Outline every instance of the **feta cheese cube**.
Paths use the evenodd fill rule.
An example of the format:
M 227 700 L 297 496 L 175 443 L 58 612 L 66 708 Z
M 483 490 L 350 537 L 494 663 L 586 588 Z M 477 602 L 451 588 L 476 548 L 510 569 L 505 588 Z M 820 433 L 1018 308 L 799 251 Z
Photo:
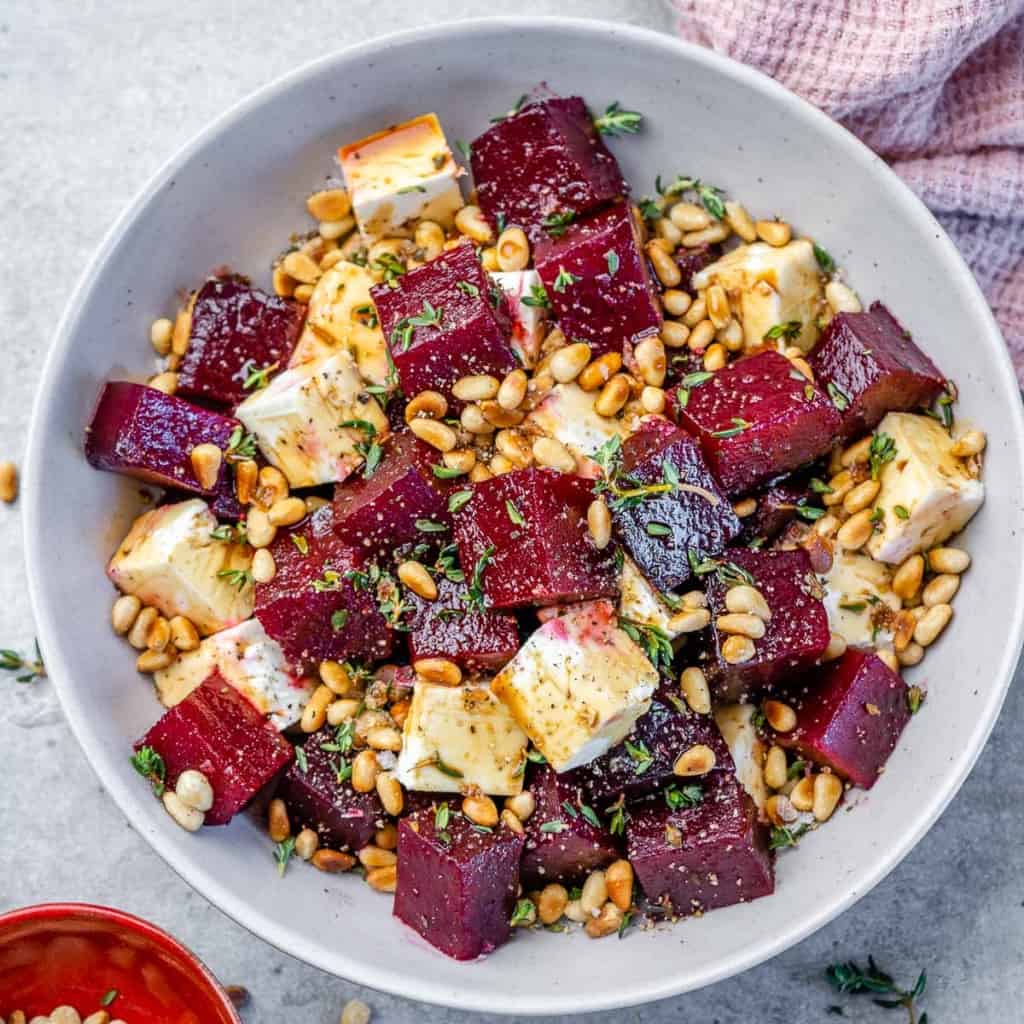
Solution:
M 824 303 L 823 277 L 811 241 L 799 238 L 780 248 L 761 242 L 740 246 L 693 276 L 693 288 L 702 290 L 717 282 L 723 287 L 743 328 L 745 345 L 748 351 L 764 344 L 766 334 L 775 326 L 796 322 L 801 325 L 799 333 L 786 339 L 785 343 L 796 345 L 806 353 L 812 348 L 819 334 L 817 320 Z
M 430 792 L 458 792 L 474 785 L 487 794 L 503 796 L 518 794 L 522 788 L 528 739 L 507 709 L 485 686 L 448 686 L 417 682 L 403 730 L 403 743 L 395 775 L 407 789 Z
M 341 351 L 329 358 L 302 364 L 285 371 L 273 379 L 267 387 L 256 392 L 238 406 L 236 416 L 254 436 L 264 458 L 283 472 L 292 488 L 307 487 L 344 480 L 364 461 L 359 447 L 368 441 L 364 429 L 341 424 L 357 420 L 371 424 L 378 440 L 388 434 L 388 421 L 376 400 L 366 391 L 352 355 L 346 351 Z
M 587 392 L 574 383 L 556 385 L 527 417 L 525 423 L 530 427 L 562 442 L 577 458 L 592 457 L 606 441 L 616 436 L 626 439 L 631 427 L 622 419 L 607 418 L 597 413 L 594 408 L 599 392 Z
M 550 620 L 534 632 L 515 657 L 492 681 L 491 687 L 556 772 L 564 772 L 594 760 L 623 740 L 630 732 L 637 719 L 649 709 L 651 697 L 658 682 L 658 673 L 642 651 L 617 624 L 615 608 L 609 601 L 595 601 L 571 607 L 565 614 Z
M 250 572 L 252 556 L 249 547 L 216 539 L 212 534 L 218 523 L 204 501 L 197 498 L 153 509 L 137 518 L 111 560 L 107 570 L 108 577 L 124 593 L 137 595 L 144 605 L 156 606 L 165 616 L 187 616 L 202 634 L 207 635 L 230 627 L 251 617 L 253 610 L 254 590 Z
M 876 428 L 876 435 L 888 435 L 895 447 L 895 456 L 882 466 L 879 476 L 881 487 L 874 506 L 883 512 L 879 530 L 868 540 L 868 550 L 875 559 L 898 565 L 911 555 L 941 543 L 962 529 L 973 516 L 984 500 L 984 485 L 968 472 L 967 463 L 952 454 L 953 439 L 937 421 L 923 414 L 889 413 Z
M 457 179 L 462 172 L 453 158 L 436 114 L 430 112 L 340 148 L 339 158 L 361 235 L 368 245 L 382 238 L 411 235 L 411 222 L 417 219 L 433 220 L 448 230 L 453 224 L 454 216 L 464 203 Z
M 539 360 L 541 345 L 545 335 L 548 307 L 543 298 L 545 293 L 539 273 L 534 269 L 520 271 L 492 272 L 491 276 L 505 294 L 511 318 L 511 331 L 510 344 L 523 366 L 532 369 Z
M 823 601 L 828 615 L 830 630 L 843 636 L 850 647 L 881 647 L 891 643 L 891 633 L 875 629 L 875 614 L 880 601 L 898 611 L 900 603 L 891 590 L 891 570 L 884 564 L 866 556 L 837 549 L 834 553 L 831 569 L 821 579 L 825 589 Z
M 753 722 L 753 717 L 757 709 L 756 705 L 747 703 L 719 705 L 714 712 L 715 720 L 735 764 L 736 777 L 759 809 L 763 810 L 769 794 L 763 778 L 763 766 L 766 749 Z
M 281 731 L 299 722 L 303 708 L 314 690 L 314 682 L 290 668 L 279 645 L 266 634 L 258 619 L 253 618 L 206 638 L 196 650 L 183 653 L 167 668 L 156 672 L 154 678 L 159 698 L 166 707 L 172 707 L 181 702 L 215 670 L 232 686 L 242 694 Z
M 628 556 L 624 556 L 622 569 L 619 576 L 620 596 L 619 612 L 621 617 L 640 624 L 655 627 L 663 631 L 671 640 L 681 635 L 679 630 L 671 628 L 672 611 L 662 598 L 654 586 L 650 583 L 637 566 Z
M 340 350 L 347 350 L 354 358 L 360 374 L 368 382 L 382 386 L 387 383 L 389 368 L 387 348 L 370 294 L 374 279 L 364 267 L 343 261 L 326 271 L 317 283 L 309 300 L 304 328 L 289 363 L 293 367 L 309 361 L 328 358 Z

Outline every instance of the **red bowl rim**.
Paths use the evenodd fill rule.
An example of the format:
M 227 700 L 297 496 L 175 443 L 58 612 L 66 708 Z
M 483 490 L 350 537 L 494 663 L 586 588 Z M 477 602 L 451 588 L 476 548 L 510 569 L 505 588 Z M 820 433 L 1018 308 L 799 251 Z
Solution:
M 148 921 L 116 908 L 77 902 L 54 902 L 25 907 L 0 914 L 0 928 L 32 921 L 51 921 L 72 919 L 101 921 L 138 934 L 173 954 L 190 972 L 198 983 L 206 989 L 209 996 L 218 1002 L 231 1021 L 243 1024 L 235 1007 L 216 978 L 202 960 L 170 934 Z

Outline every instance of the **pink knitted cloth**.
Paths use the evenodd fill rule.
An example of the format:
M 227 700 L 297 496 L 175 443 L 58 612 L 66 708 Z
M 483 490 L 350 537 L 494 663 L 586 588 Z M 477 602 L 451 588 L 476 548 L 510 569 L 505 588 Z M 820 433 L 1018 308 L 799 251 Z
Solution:
M 941 221 L 971 266 L 1000 323 L 1022 384 L 1024 380 L 1024 0 L 707 0 L 671 0 L 681 35 L 760 69 L 833 116 L 884 157 Z

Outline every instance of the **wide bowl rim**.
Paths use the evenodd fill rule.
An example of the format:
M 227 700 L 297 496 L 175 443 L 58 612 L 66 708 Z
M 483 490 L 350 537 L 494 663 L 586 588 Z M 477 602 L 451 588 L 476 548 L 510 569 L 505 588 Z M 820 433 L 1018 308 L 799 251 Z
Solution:
M 46 508 L 40 467 L 60 368 L 75 336 L 86 298 L 121 239 L 130 232 L 152 196 L 202 149 L 254 109 L 332 65 L 371 56 L 391 46 L 495 32 L 563 31 L 583 38 L 613 35 L 628 45 L 663 51 L 670 58 L 705 65 L 740 86 L 788 107 L 814 131 L 828 135 L 853 158 L 879 174 L 878 188 L 890 190 L 922 230 L 927 230 L 957 267 L 971 305 L 970 311 L 1002 372 L 1002 384 L 1015 386 L 1015 377 L 1001 333 L 975 279 L 941 225 L 908 186 L 872 150 L 826 114 L 764 74 L 720 54 L 651 29 L 593 19 L 552 16 L 500 16 L 458 20 L 391 33 L 334 51 L 290 70 L 242 98 L 193 136 L 149 178 L 104 236 L 70 296 L 44 364 L 30 422 L 23 489 L 23 523 L 30 600 L 48 668 L 71 729 L 98 778 L 130 822 L 136 798 L 128 778 L 103 751 L 89 723 L 89 712 L 73 681 L 74 671 L 59 642 L 59 624 L 48 610 L 45 552 L 33 541 Z M 275 922 L 244 900 L 234 898 L 201 865 L 198 858 L 180 860 L 154 830 L 139 829 L 148 843 L 179 876 L 232 919 L 279 950 L 330 973 L 392 994 L 469 1011 L 506 1013 L 524 1016 L 609 1010 L 670 997 L 714 983 L 762 963 L 817 931 L 870 891 L 912 850 L 955 796 L 983 749 L 1004 701 L 1024 640 L 1024 578 L 1019 579 L 1014 597 L 1012 627 L 998 668 L 999 685 L 991 691 L 968 744 L 951 758 L 943 785 L 920 805 L 911 825 L 888 851 L 864 866 L 833 900 L 784 931 L 688 975 L 631 985 L 627 974 L 616 991 L 597 994 L 546 990 L 514 1007 L 502 1006 L 492 993 L 453 990 L 425 976 L 410 978 L 399 966 L 361 962 L 336 949 L 329 956 L 317 944 L 294 932 L 282 937 Z M 1024 477 L 1024 408 L 1011 401 L 1004 410 Z

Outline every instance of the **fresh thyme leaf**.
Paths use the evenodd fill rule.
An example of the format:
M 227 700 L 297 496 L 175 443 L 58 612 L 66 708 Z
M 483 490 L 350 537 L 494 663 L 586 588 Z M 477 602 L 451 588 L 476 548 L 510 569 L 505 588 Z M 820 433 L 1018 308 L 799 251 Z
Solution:
M 393 285 L 398 277 L 404 275 L 406 271 L 405 267 L 395 254 L 387 252 L 383 252 L 376 258 L 369 263 L 370 269 L 382 274 L 384 282 Z
M 575 211 L 564 211 L 551 214 L 546 217 L 542 220 L 541 225 L 552 238 L 558 238 L 565 234 L 569 226 L 575 219 Z
M 332 613 L 330 621 L 333 631 L 340 631 L 345 628 L 349 620 L 350 612 L 346 609 L 338 609 Z
M 841 412 L 846 410 L 850 404 L 850 398 L 830 380 L 827 384 L 826 389 L 829 397 L 836 409 Z
M 809 481 L 809 489 L 814 493 L 823 495 L 833 493 L 833 488 L 819 478 L 815 477 Z
M 428 519 L 420 518 L 415 521 L 415 526 L 418 531 L 429 534 L 445 532 L 449 529 L 446 524 L 438 523 Z
M 245 433 L 244 429 L 240 424 L 232 432 L 228 441 L 228 446 L 225 452 L 226 459 L 231 462 L 254 459 L 256 455 L 256 439 L 254 435 Z
M 646 527 L 646 533 L 651 536 L 656 537 L 671 536 L 672 532 L 671 528 L 665 524 L 657 522 L 649 522 Z
M 899 504 L 895 504 L 892 509 L 893 513 L 899 518 L 905 520 L 909 519 L 910 515 L 909 510 L 904 506 Z
M 560 820 L 553 820 L 543 823 L 540 827 L 541 833 L 561 833 L 569 828 L 568 824 Z
M 603 826 L 596 812 L 588 805 L 580 803 L 580 811 L 584 819 L 596 828 L 602 828 Z
M 496 231 L 499 236 L 505 231 L 507 225 L 506 214 L 502 211 L 498 211 L 495 215 L 495 225 Z
M 565 292 L 568 288 L 580 279 L 567 271 L 564 266 L 560 266 L 559 271 L 554 281 L 552 286 L 555 292 L 560 294 Z
M 484 586 L 484 574 L 493 557 L 496 550 L 496 545 L 489 545 L 479 557 L 473 571 L 471 583 L 464 601 L 471 610 L 483 612 L 486 608 Z
M 348 419 L 339 423 L 340 428 L 350 428 L 359 430 L 366 434 L 367 438 L 373 438 L 377 433 L 376 425 L 364 419 Z
M 526 519 L 511 499 L 507 499 L 505 505 L 507 514 L 512 523 L 518 526 L 526 526 Z
M 245 521 L 243 520 L 236 524 L 222 524 L 211 531 L 210 536 L 214 539 L 225 542 L 243 544 L 246 540 L 246 530 Z
M 787 779 L 790 780 L 796 779 L 803 775 L 806 768 L 807 762 L 802 759 L 796 759 L 788 766 L 787 773 Z
M 835 271 L 836 267 L 835 261 L 828 251 L 814 242 L 813 249 L 815 257 L 822 271 L 827 274 L 831 274 Z
M 920 709 L 925 697 L 924 691 L 918 686 L 912 686 L 908 689 L 906 697 L 908 709 L 912 715 L 917 713 Z
M 855 613 L 860 613 L 866 610 L 867 606 L 866 602 L 860 601 L 839 601 L 838 608 Z
M 876 1005 L 886 1009 L 905 1009 L 910 1024 L 926 1024 L 928 1015 L 924 1012 L 918 1016 L 918 1001 L 925 993 L 927 982 L 926 970 L 921 970 L 912 988 L 906 990 L 897 985 L 892 975 L 880 968 L 873 957 L 869 955 L 867 968 L 863 968 L 853 960 L 830 964 L 825 971 L 826 980 L 839 992 L 845 994 L 867 994 L 877 997 L 872 1000 Z M 879 999 L 880 994 L 892 997 L 887 999 Z
M 244 391 L 265 389 L 269 382 L 269 375 L 278 369 L 281 361 L 276 361 L 261 368 L 256 368 L 254 360 L 247 360 L 242 367 L 240 373 L 245 374 L 241 385 Z
M 883 466 L 894 459 L 897 453 L 895 443 L 892 437 L 884 433 L 875 433 L 872 438 L 869 449 L 869 463 L 872 479 L 877 480 Z
M 636 134 L 640 131 L 644 116 L 636 111 L 622 110 L 619 102 L 615 101 L 606 108 L 604 114 L 594 119 L 594 125 L 599 134 L 611 137 L 627 134 Z
M 579 817 L 579 813 L 569 800 L 562 801 L 562 808 L 571 819 L 576 819 Z
M 448 828 L 450 820 L 450 809 L 447 802 L 442 802 L 435 810 L 434 824 L 437 831 L 442 831 Z
M 456 513 L 466 505 L 472 498 L 474 492 L 470 489 L 455 492 L 450 495 L 448 502 L 448 511 L 452 513 Z
M 642 741 L 633 742 L 627 739 L 623 742 L 627 752 L 634 763 L 634 772 L 639 775 L 645 773 L 651 766 L 653 762 L 653 756 Z
M 532 923 L 535 919 L 536 909 L 532 901 L 527 898 L 522 898 L 517 901 L 510 919 L 510 925 L 514 927 Z
M 472 156 L 472 150 L 470 144 L 464 140 L 458 138 L 455 142 L 455 146 L 465 161 L 470 161 Z
M 634 911 L 629 909 L 623 916 L 617 932 L 617 935 L 619 939 L 623 938 L 626 932 L 631 925 L 634 917 Z
M 294 545 L 303 556 L 308 555 L 309 549 L 308 539 L 304 536 L 299 534 L 292 534 L 291 539 Z
M 111 1006 L 118 997 L 120 992 L 116 989 L 112 988 L 105 993 L 100 1000 L 101 1007 L 105 1008 Z
M 703 791 L 699 785 L 689 785 L 681 787 L 673 783 L 664 792 L 665 802 L 672 811 L 696 806 L 703 801 Z
M 425 187 L 417 184 L 406 186 L 397 189 L 395 194 L 401 195 L 415 192 L 424 193 L 427 191 Z
M 540 765 L 546 765 L 547 761 L 543 754 L 532 748 L 526 752 L 526 759 L 533 763 Z
M 531 293 L 521 299 L 523 305 L 530 307 L 549 309 L 551 308 L 551 303 L 543 284 L 536 284 L 531 287 Z
M 644 220 L 658 220 L 663 215 L 660 207 L 656 201 L 650 197 L 644 196 L 638 202 L 638 208 Z
M 733 425 L 732 427 L 712 432 L 710 436 L 720 439 L 730 438 L 736 436 L 741 433 L 749 427 L 750 423 L 739 417 L 732 417 L 731 421 Z
M 825 509 L 811 506 L 798 504 L 795 508 L 795 513 L 805 520 L 813 522 L 825 516 Z
M 522 108 L 529 98 L 527 94 L 523 94 L 518 99 L 511 109 L 507 113 L 495 116 L 490 119 L 490 123 L 498 123 L 519 113 Z
M 294 851 L 296 841 L 294 837 L 290 837 L 274 845 L 274 857 L 276 862 L 279 875 L 283 877 L 287 868 L 288 863 Z
M 342 576 L 338 572 L 325 567 L 320 578 L 311 581 L 311 587 L 317 593 L 321 593 L 340 589 Z M 364 586 L 364 580 L 368 579 L 367 574 L 363 573 L 358 570 L 351 570 L 344 575 L 353 583 L 353 588 L 357 590 L 368 589 L 368 584 Z
M 335 775 L 336 782 L 340 785 L 343 784 L 351 779 L 353 769 L 351 764 L 346 758 L 340 757 L 331 762 Z
M 606 260 L 609 276 L 615 276 L 619 269 L 620 265 L 620 259 L 618 255 L 613 249 L 610 249 L 604 253 Z
M 35 659 L 31 660 L 24 658 L 15 651 L 10 649 L 0 649 L 0 670 L 16 672 L 23 673 L 15 677 L 15 681 L 19 683 L 27 683 L 46 677 L 46 672 L 39 648 L 38 641 L 34 641 Z
M 249 585 L 254 582 L 251 571 L 242 569 L 222 569 L 217 572 L 217 577 L 225 579 L 229 584 L 241 592 Z
M 794 847 L 798 844 L 799 839 L 809 828 L 808 824 L 793 828 L 782 826 L 776 826 L 772 828 L 769 841 L 769 848 L 773 850 Z
M 479 288 L 475 285 L 468 281 L 462 280 L 455 283 L 458 290 L 471 297 L 478 297 L 480 293 Z
M 869 521 L 873 524 L 881 523 L 884 518 L 885 512 L 881 506 L 876 506 L 872 512 L 871 516 L 869 517 Z
M 764 335 L 764 340 L 791 339 L 796 337 L 800 334 L 803 324 L 799 321 L 794 320 L 777 324 L 770 328 Z
M 442 464 L 432 464 L 433 475 L 439 479 L 454 479 L 465 474 L 461 470 L 448 467 Z
M 640 623 L 620 617 L 619 622 L 620 627 L 637 645 L 641 647 L 652 664 L 656 669 L 660 666 L 669 667 L 674 659 L 674 651 L 671 640 L 666 632 L 657 626 Z
M 616 803 L 605 809 L 605 814 L 610 816 L 608 826 L 610 834 L 615 835 L 624 835 L 627 822 L 629 817 L 625 807 L 625 798 L 623 793 L 616 802 Z
M 438 771 L 452 778 L 463 778 L 463 772 L 453 766 L 446 764 L 439 753 L 435 755 L 434 764 Z
M 365 303 L 353 308 L 352 312 L 363 326 L 373 329 L 379 327 L 379 320 L 375 308 L 372 303 Z
M 704 384 L 715 375 L 709 371 L 699 371 L 685 375 L 680 382 L 680 385 L 677 391 L 677 400 L 681 408 L 686 408 L 689 402 L 691 390 Z
M 304 774 L 308 772 L 308 760 L 307 755 L 303 747 L 295 747 L 295 754 L 296 762 L 300 771 Z
M 166 784 L 166 767 L 163 757 L 152 747 L 148 745 L 142 747 L 131 756 L 131 763 L 136 772 L 150 781 L 155 795 L 159 797 L 163 795 Z

